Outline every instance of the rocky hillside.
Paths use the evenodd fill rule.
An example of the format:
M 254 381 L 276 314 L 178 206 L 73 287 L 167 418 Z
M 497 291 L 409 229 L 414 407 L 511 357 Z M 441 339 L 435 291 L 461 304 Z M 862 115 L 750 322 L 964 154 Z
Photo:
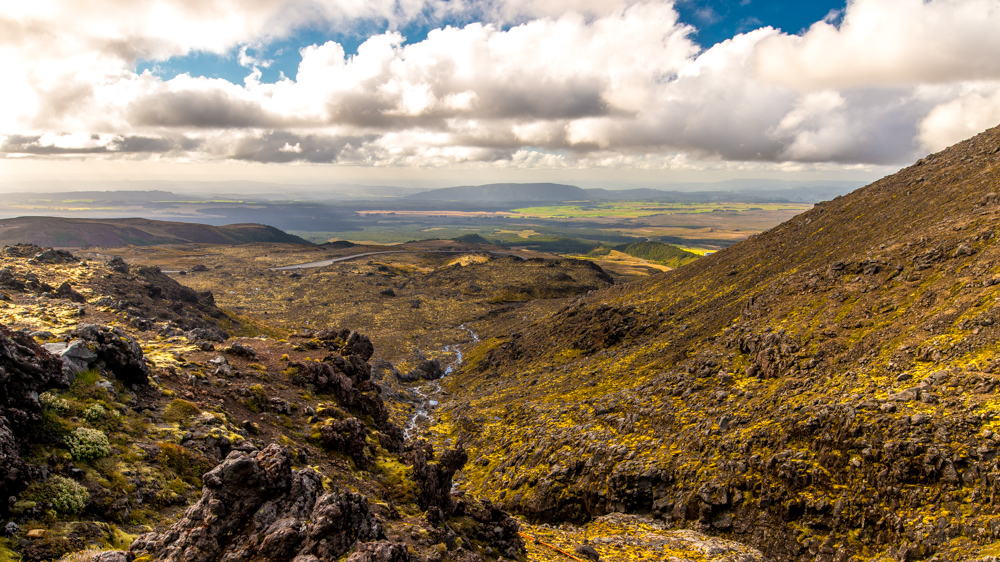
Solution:
M 465 494 L 452 494 L 452 479 L 468 460 L 461 445 L 437 450 L 423 441 L 407 441 L 383 399 L 382 388 L 369 362 L 375 350 L 369 338 L 345 328 L 303 332 L 288 339 L 268 337 L 269 330 L 216 307 L 211 293 L 192 291 L 152 268 L 131 265 L 117 257 L 105 263 L 83 261 L 68 252 L 23 245 L 4 248 L 0 257 L 0 423 L 0 494 L 9 501 L 0 502 L 0 561 L 246 560 L 380 561 L 525 559 L 518 523 L 490 502 Z
M 1000 553 L 1000 517 L 994 495 L 1000 480 L 1000 355 L 1000 243 L 1000 131 L 997 127 L 852 193 L 825 203 L 765 233 L 669 273 L 583 297 L 545 321 L 482 342 L 448 389 L 456 394 L 438 431 L 465 441 L 471 460 L 466 471 L 473 489 L 508 509 L 542 521 L 585 520 L 613 512 L 647 514 L 673 527 L 700 529 L 754 545 L 774 560 L 969 560 Z
M 34 216 L 0 219 L 0 244 L 15 244 L 24 243 L 58 247 L 117 246 L 132 245 L 139 246 L 190 243 L 227 244 L 244 244 L 258 242 L 301 244 L 312 244 L 306 240 L 286 233 L 276 228 L 260 224 L 234 224 L 222 226 L 132 218 L 128 219 L 89 219 Z

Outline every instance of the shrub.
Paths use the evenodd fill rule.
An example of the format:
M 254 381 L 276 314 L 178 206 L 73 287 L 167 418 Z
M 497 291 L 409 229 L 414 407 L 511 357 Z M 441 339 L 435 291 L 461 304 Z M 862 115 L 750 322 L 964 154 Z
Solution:
M 45 480 L 33 482 L 24 493 L 24 497 L 34 503 L 50 504 L 55 511 L 66 514 L 72 514 L 81 512 L 89 500 L 89 493 L 85 487 L 70 479 L 58 475 L 54 475 Z
M 52 494 L 51 503 L 56 510 L 62 513 L 78 513 L 83 510 L 89 498 L 89 492 L 85 487 L 72 480 L 54 474 L 50 479 L 50 483 Z
M 71 405 L 67 400 L 60 398 L 51 392 L 46 392 L 39 394 L 39 401 L 43 408 L 63 417 L 71 411 Z
M 200 407 L 188 401 L 180 399 L 175 399 L 165 408 L 164 419 L 169 422 L 179 422 L 193 418 L 201 413 Z
M 88 428 L 78 428 L 65 437 L 65 441 L 71 452 L 74 459 L 84 461 L 88 461 L 110 455 L 111 451 L 110 443 L 107 437 L 102 431 Z
M 101 404 L 95 403 L 84 410 L 83 415 L 84 418 L 91 422 L 96 422 L 106 417 L 107 411 Z

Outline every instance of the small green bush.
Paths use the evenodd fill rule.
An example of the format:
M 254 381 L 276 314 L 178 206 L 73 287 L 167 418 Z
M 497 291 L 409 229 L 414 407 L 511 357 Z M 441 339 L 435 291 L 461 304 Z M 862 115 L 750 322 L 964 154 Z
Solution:
M 46 392 L 39 394 L 39 401 L 43 408 L 63 417 L 70 412 L 72 408 L 70 404 L 67 400 L 60 398 L 51 392 Z
M 83 415 L 84 418 L 91 422 L 95 422 L 104 418 L 108 412 L 101 404 L 95 403 L 84 410 Z
M 73 514 L 81 512 L 89 500 L 89 493 L 85 487 L 70 479 L 58 475 L 54 475 L 43 481 L 34 481 L 23 493 L 24 500 L 18 503 L 34 505 L 41 504 L 50 504 L 55 511 L 65 514 Z
M 101 378 L 100 370 L 94 369 L 90 369 L 77 375 L 70 387 L 69 394 L 77 398 L 88 398 L 99 399 L 107 395 L 105 391 L 95 385 Z
M 49 480 L 52 493 L 51 502 L 56 511 L 63 513 L 78 513 L 83 510 L 89 498 L 89 492 L 85 487 L 74 481 L 54 474 Z
M 82 461 L 88 461 L 110 455 L 111 451 L 110 443 L 107 437 L 102 431 L 88 428 L 78 428 L 65 437 L 65 441 L 71 452 L 74 459 Z

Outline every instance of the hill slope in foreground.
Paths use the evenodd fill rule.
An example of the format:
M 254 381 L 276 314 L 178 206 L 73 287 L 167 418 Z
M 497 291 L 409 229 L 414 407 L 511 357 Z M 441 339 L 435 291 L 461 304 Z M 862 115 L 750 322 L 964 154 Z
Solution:
M 221 226 L 143 219 L 87 219 L 52 217 L 19 217 L 0 220 L 0 244 L 28 243 L 43 246 L 70 247 L 174 244 L 185 243 L 222 244 L 240 244 L 258 242 L 312 244 L 299 237 L 288 234 L 276 228 L 260 224 L 234 224 Z
M 550 318 L 506 337 L 485 339 L 447 386 L 456 399 L 444 409 L 438 433 L 463 439 L 471 457 L 465 471 L 475 491 L 514 512 L 544 521 L 581 520 L 611 512 L 646 513 L 680 527 L 700 528 L 755 546 L 773 560 L 965 560 L 1000 553 L 1000 514 L 996 505 L 1000 444 L 1000 243 L 1000 128 L 994 128 L 846 196 L 825 203 L 769 231 L 679 269 L 632 284 L 603 290 L 578 300 Z

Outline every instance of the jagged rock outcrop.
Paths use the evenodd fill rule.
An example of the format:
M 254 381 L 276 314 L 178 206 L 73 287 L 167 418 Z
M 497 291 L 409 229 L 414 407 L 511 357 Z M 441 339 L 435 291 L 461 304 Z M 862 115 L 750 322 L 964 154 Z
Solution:
M 95 364 L 100 366 L 110 374 L 120 381 L 128 385 L 143 384 L 148 384 L 149 367 L 146 363 L 142 349 L 137 340 L 119 328 L 92 324 L 83 324 L 76 328 L 71 334 L 86 342 L 88 348 L 93 352 L 94 358 L 89 366 Z M 65 352 L 73 348 L 72 342 Z M 78 355 L 75 359 L 86 360 Z
M 157 321 L 166 321 L 181 331 L 186 332 L 197 329 L 221 330 L 217 320 L 226 316 L 215 304 L 214 297 L 210 291 L 199 292 L 180 284 L 156 267 L 138 266 L 134 268 L 119 258 L 115 258 L 106 265 L 111 272 L 102 279 L 101 291 L 104 295 L 93 303 L 123 312 L 135 327 L 141 330 L 151 330 Z
M 270 445 L 266 449 L 252 453 L 232 452 L 225 461 L 205 475 L 203 497 L 186 512 L 184 517 L 164 533 L 148 533 L 139 537 L 129 548 L 134 556 L 148 555 L 157 561 L 172 562 L 195 560 L 206 562 L 251 560 L 273 562 L 292 560 L 321 562 L 338 560 L 359 542 L 375 541 L 384 538 L 381 526 L 372 513 L 365 497 L 354 493 L 324 492 L 321 475 L 312 469 L 291 470 L 291 453 L 281 445 Z
M 366 362 L 371 358 L 374 352 L 374 346 L 369 338 L 357 332 L 345 328 L 340 330 L 328 329 L 321 330 L 315 333 L 314 337 L 322 342 L 325 348 L 331 351 L 334 351 L 344 356 L 357 356 Z
M 29 471 L 20 456 L 23 443 L 32 426 L 41 420 L 41 408 L 37 395 L 45 390 L 68 386 L 68 381 L 62 370 L 59 360 L 45 350 L 26 334 L 9 330 L 6 326 L 0 325 L 0 405 L 0 463 L 0 499 L 0 513 L 4 513 L 9 507 L 5 498 L 15 495 L 28 483 Z
M 413 475 L 418 487 L 417 503 L 423 509 L 434 512 L 433 518 L 448 517 L 454 512 L 456 505 L 451 495 L 453 475 L 463 467 L 468 460 L 468 455 L 463 446 L 459 445 L 453 449 L 449 449 L 440 455 L 440 459 L 436 461 L 429 459 L 426 448 L 422 447 L 417 447 L 410 451 L 410 456 L 413 467 Z
M 368 467 L 375 452 L 372 447 L 365 441 L 369 432 L 367 426 L 356 418 L 349 418 L 344 420 L 329 420 L 320 427 L 320 441 L 328 450 L 348 455 L 360 469 Z
M 388 411 L 381 397 L 382 388 L 371 379 L 371 366 L 366 362 L 371 356 L 369 339 L 355 332 L 324 330 L 320 334 L 326 333 L 332 342 L 351 341 L 350 345 L 331 344 L 338 350 L 353 350 L 345 357 L 334 351 L 321 361 L 294 362 L 289 365 L 292 373 L 291 380 L 300 385 L 314 387 L 318 392 L 331 394 L 336 397 L 340 406 L 352 412 L 359 418 L 370 416 L 375 426 L 385 437 L 382 444 L 390 451 L 398 452 L 402 450 L 403 440 L 403 431 L 390 421 Z M 344 433 L 345 427 L 337 427 L 328 437 L 336 442 L 333 446 L 338 448 L 343 444 L 337 435 Z

